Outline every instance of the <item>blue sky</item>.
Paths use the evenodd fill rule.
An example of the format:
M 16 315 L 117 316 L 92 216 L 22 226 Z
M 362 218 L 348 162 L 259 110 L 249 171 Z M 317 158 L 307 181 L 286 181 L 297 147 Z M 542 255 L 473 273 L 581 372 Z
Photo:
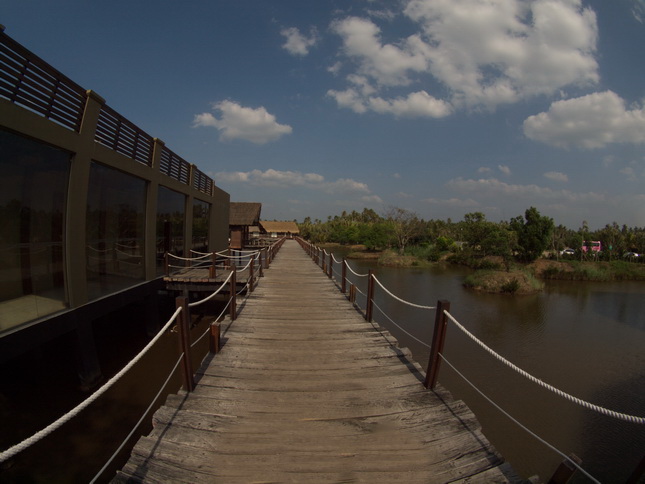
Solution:
M 261 201 L 263 220 L 315 219 L 369 207 L 382 214 L 392 205 L 410 210 L 425 218 L 461 220 L 465 213 L 481 211 L 491 220 L 507 220 L 532 207 L 575 230 L 586 220 L 593 229 L 612 222 L 645 227 L 645 0 L 436 0 L 376 1 L 265 0 L 99 1 L 2 0 L 0 18 L 8 34 L 87 89 L 95 90 L 116 110 L 207 173 L 236 201 Z

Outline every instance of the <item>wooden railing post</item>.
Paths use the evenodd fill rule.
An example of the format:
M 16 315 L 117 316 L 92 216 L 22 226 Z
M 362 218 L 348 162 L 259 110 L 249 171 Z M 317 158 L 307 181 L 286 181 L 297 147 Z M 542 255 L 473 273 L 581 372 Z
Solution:
M 249 264 L 249 277 L 248 281 L 249 285 L 249 289 L 248 291 L 249 293 L 253 292 L 254 274 L 254 256 L 251 256 L 251 258 Z
M 329 258 L 329 262 L 328 269 L 329 269 L 328 273 L 328 277 L 331 278 L 332 278 L 333 272 L 333 256 L 331 252 L 330 251 Z
M 220 344 L 220 324 L 217 322 L 213 322 L 210 326 L 210 351 L 212 354 L 216 354 L 219 352 Z
M 236 317 L 236 267 L 233 263 L 231 267 L 232 275 L 230 281 L 230 315 L 231 321 L 235 321 Z
M 577 465 L 581 464 L 582 460 L 574 454 L 570 454 L 568 459 L 566 459 L 560 464 L 551 478 L 548 482 L 548 484 L 566 484 L 577 470 L 577 467 L 573 463 L 574 461 Z
M 368 322 L 372 322 L 373 309 L 374 287 L 374 273 L 372 269 L 368 270 L 368 283 L 367 294 L 366 313 L 365 317 Z
M 355 303 L 356 297 L 356 286 L 352 283 L 350 283 L 349 292 L 348 298 L 351 303 Z
M 176 298 L 176 308 L 183 308 L 178 317 L 178 322 L 177 326 L 179 335 L 179 344 L 180 350 L 183 354 L 182 361 L 182 370 L 184 390 L 188 392 L 192 392 L 195 385 L 193 375 L 190 351 L 190 316 L 187 298 L 184 296 L 180 296 Z
M 341 290 L 344 295 L 346 291 L 346 275 L 347 269 L 346 265 L 346 261 L 343 257 L 342 264 L 342 275 L 341 280 L 342 278 L 341 286 Z
M 258 252 L 259 260 L 259 277 L 263 277 L 263 250 L 261 250 Z
M 216 276 L 216 265 L 217 255 L 214 251 L 211 255 L 211 265 L 209 268 L 209 278 L 214 279 Z
M 450 302 L 446 300 L 439 300 L 437 303 L 433 336 L 430 353 L 429 361 L 424 386 L 430 389 L 434 389 L 437 382 L 441 359 L 439 355 L 443 352 L 447 323 L 447 319 L 443 311 L 450 311 Z
M 170 253 L 166 252 L 164 254 L 164 271 L 166 276 L 169 276 L 169 254 Z

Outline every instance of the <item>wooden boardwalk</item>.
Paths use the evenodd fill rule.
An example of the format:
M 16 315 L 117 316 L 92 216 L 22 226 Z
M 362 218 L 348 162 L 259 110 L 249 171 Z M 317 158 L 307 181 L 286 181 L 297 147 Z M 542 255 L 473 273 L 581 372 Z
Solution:
M 445 390 L 429 391 L 423 387 L 423 372 L 387 332 L 367 322 L 293 240 L 285 243 L 260 283 L 241 308 L 239 317 L 224 331 L 222 350 L 197 374 L 198 384 L 194 392 L 171 395 L 154 416 L 154 430 L 137 443 L 128 462 L 112 482 L 263 482 L 365 482 L 439 483 L 456 481 L 489 483 L 515 481 L 513 474 L 480 431 L 478 421 L 464 403 L 453 400 Z

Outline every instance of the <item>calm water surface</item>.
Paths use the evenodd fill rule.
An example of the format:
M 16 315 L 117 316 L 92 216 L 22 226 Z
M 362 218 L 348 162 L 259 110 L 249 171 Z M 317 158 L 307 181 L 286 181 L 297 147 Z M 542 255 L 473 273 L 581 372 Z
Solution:
M 451 314 L 470 331 L 494 350 L 518 366 L 544 381 L 572 395 L 600 406 L 632 415 L 645 417 L 645 282 L 589 283 L 556 281 L 548 283 L 543 293 L 529 296 L 516 296 L 481 294 L 463 288 L 462 283 L 469 270 L 438 266 L 430 269 L 375 268 L 377 279 L 393 293 L 405 300 L 423 305 L 434 305 L 438 299 L 448 299 L 451 304 Z M 645 453 L 645 426 L 623 422 L 594 412 L 564 400 L 520 376 L 490 356 L 449 323 L 444 356 L 462 373 L 496 403 L 524 425 L 567 455 L 573 453 L 583 459 L 583 468 L 602 482 L 625 482 Z M 562 459 L 503 415 L 469 386 L 448 365 L 442 364 L 439 380 L 456 398 L 463 399 L 477 415 L 487 437 L 523 477 L 538 475 L 547 480 Z M 374 319 L 390 330 L 402 346 L 410 348 L 416 361 L 426 368 L 434 320 L 434 311 L 415 309 L 397 302 L 376 287 Z M 349 261 L 356 272 L 366 273 L 371 264 L 364 261 Z M 364 293 L 367 279 L 352 276 Z M 589 482 L 585 477 L 576 475 L 575 482 Z M 390 322 L 388 318 L 400 325 L 410 336 Z M 364 307 L 364 297 L 358 301 Z

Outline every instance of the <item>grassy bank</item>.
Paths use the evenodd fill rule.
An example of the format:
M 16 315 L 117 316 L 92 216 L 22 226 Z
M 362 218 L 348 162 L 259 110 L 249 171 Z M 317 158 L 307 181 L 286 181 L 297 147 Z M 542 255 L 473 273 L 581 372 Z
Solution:
M 466 252 L 449 253 L 445 252 L 441 253 L 424 248 L 414 247 L 407 250 L 404 256 L 393 250 L 377 251 L 367 251 L 364 246 L 336 246 L 348 250 L 347 259 L 362 259 L 373 260 L 378 266 L 397 267 L 412 267 L 421 268 L 430 266 L 438 261 L 446 261 L 453 264 L 467 266 L 477 270 L 463 282 L 466 287 L 486 292 L 516 294 L 531 294 L 542 290 L 544 286 L 542 280 L 591 281 L 607 282 L 628 280 L 645 281 L 645 264 L 622 261 L 602 262 L 560 261 L 540 259 L 530 264 L 509 263 L 510 268 L 501 257 L 474 257 Z M 334 246 L 326 245 L 327 250 L 332 250 Z
M 523 268 L 507 271 L 491 270 L 487 269 L 478 271 L 466 277 L 463 286 L 473 289 L 485 292 L 524 295 L 539 292 L 543 289 L 544 283 L 535 278 L 536 277 L 527 270 Z

